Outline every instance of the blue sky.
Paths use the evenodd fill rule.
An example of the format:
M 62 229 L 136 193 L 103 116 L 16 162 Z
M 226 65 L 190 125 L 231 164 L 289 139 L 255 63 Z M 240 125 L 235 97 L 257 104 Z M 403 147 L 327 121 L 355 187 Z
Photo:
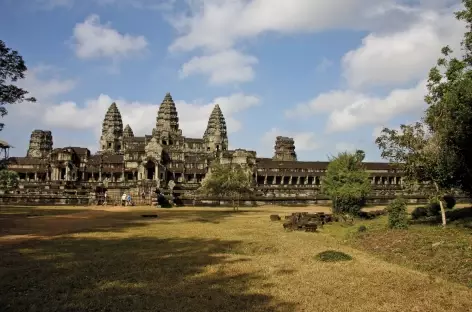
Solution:
M 10 153 L 19 156 L 25 155 L 31 131 L 35 129 L 52 130 L 55 146 L 84 146 L 96 151 L 104 114 L 111 102 L 117 101 L 125 123 L 129 123 L 136 135 L 151 134 L 158 107 L 166 92 L 171 92 L 176 103 L 184 135 L 192 137 L 202 137 L 213 104 L 219 103 L 228 122 L 230 147 L 256 150 L 259 156 L 272 157 L 275 136 L 282 135 L 294 137 L 299 160 L 326 160 L 329 155 L 356 148 L 365 150 L 369 160 L 379 160 L 379 153 L 374 143 L 375 135 L 383 126 L 398 127 L 401 123 L 417 121 L 424 109 L 425 81 L 428 71 L 434 64 L 443 45 L 458 46 L 464 31 L 464 25 L 454 19 L 452 13 L 460 7 L 460 0 L 344 0 L 334 1 L 312 0 L 56 0 L 5 0 L 0 3 L 0 38 L 24 57 L 29 69 L 26 79 L 18 83 L 39 99 L 37 103 L 24 103 L 9 107 L 9 115 L 4 118 L 6 126 L 0 137 L 16 147 Z

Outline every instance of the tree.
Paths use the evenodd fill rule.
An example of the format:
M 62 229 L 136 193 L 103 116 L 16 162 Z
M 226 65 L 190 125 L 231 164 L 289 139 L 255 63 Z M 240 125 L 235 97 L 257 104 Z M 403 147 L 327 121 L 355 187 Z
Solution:
M 210 170 L 203 181 L 199 191 L 200 194 L 208 196 L 214 196 L 220 199 L 227 197 L 231 198 L 233 209 L 237 210 L 239 206 L 239 201 L 242 194 L 248 194 L 252 192 L 252 173 L 250 170 L 246 170 L 239 165 L 233 166 L 214 163 L 210 166 Z
M 354 153 L 343 152 L 338 154 L 338 156 L 331 158 L 322 184 L 323 192 L 331 198 L 333 213 L 347 213 L 351 215 L 357 215 L 365 202 L 365 199 L 371 189 L 371 185 L 369 181 L 369 175 L 362 163 L 366 154 L 359 150 Z
M 404 173 L 405 185 L 408 190 L 416 192 L 425 192 L 431 196 L 434 200 L 439 202 L 441 209 L 441 213 L 443 226 L 446 226 L 446 220 L 443 197 L 457 184 L 457 181 L 451 173 L 456 165 L 454 156 L 451 157 L 448 153 L 442 152 L 440 137 L 435 135 L 426 129 L 426 126 L 422 122 L 417 122 L 411 125 L 401 125 L 399 131 L 386 128 L 383 129 L 380 136 L 375 141 L 381 151 L 381 157 L 388 160 L 396 169 L 400 170 Z
M 7 114 L 7 109 L 3 106 L 6 104 L 14 104 L 26 101 L 34 102 L 37 100 L 33 97 L 27 97 L 28 92 L 27 91 L 10 83 L 15 82 L 20 79 L 24 79 L 24 74 L 27 70 L 27 68 L 22 57 L 18 52 L 7 47 L 5 43 L 0 39 L 0 116 L 3 117 Z M 4 124 L 0 122 L 0 132 L 3 128 Z
M 472 73 L 472 0 L 463 0 L 464 9 L 455 13 L 457 19 L 465 22 L 467 29 L 462 42 L 462 57 L 454 57 L 453 51 L 447 46 L 441 49 L 442 57 L 438 59 L 437 65 L 430 70 L 428 82 L 428 93 L 425 100 L 429 105 L 425 113 L 424 121 L 437 138 L 437 142 L 441 147 L 438 153 L 448 155 L 439 155 L 439 157 L 448 159 L 449 174 L 455 178 L 458 187 L 472 196 Z
M 9 170 L 3 169 L 1 170 L 0 171 L 0 188 L 2 189 L 18 187 L 19 179 L 18 173 Z

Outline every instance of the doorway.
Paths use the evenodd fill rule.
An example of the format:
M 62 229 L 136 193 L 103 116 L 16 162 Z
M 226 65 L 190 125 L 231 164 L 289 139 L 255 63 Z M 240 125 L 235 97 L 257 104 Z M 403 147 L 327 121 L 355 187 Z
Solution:
M 146 164 L 146 169 L 147 173 L 146 178 L 149 180 L 153 180 L 155 176 L 156 168 L 155 163 L 149 160 Z

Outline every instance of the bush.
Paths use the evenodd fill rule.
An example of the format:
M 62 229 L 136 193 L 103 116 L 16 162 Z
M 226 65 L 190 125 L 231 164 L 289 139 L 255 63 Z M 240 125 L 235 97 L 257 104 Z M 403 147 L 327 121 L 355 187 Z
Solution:
M 427 216 L 431 217 L 439 215 L 441 210 L 439 202 L 433 200 L 426 206 L 427 212 Z
M 408 227 L 407 206 L 406 200 L 402 198 L 397 198 L 389 204 L 387 208 L 388 212 L 388 224 L 389 228 L 396 229 L 403 229 Z
M 331 250 L 327 250 L 320 253 L 316 256 L 316 259 L 323 262 L 331 262 L 346 261 L 353 260 L 351 256 L 345 253 L 338 251 Z
M 455 198 L 451 195 L 445 195 L 443 198 L 444 202 L 445 202 L 447 210 L 448 209 L 453 209 L 456 204 L 456 202 Z
M 417 207 L 412 211 L 411 215 L 413 217 L 411 218 L 415 220 L 428 216 L 428 209 L 425 207 Z
M 18 173 L 9 170 L 3 169 L 1 170 L 0 171 L 0 187 L 3 188 L 12 188 L 17 187 L 19 182 L 19 178 Z
M 367 230 L 366 226 L 362 225 L 360 227 L 359 225 L 358 232 L 366 232 Z
M 332 201 L 332 210 L 333 214 L 349 214 L 353 216 L 359 215 L 361 209 L 365 204 L 365 199 L 361 197 L 347 195 L 345 196 L 338 197 Z

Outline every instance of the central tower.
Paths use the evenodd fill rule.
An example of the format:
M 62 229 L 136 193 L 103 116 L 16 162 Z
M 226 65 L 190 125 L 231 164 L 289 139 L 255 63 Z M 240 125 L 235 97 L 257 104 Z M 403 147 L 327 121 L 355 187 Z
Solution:
M 166 94 L 159 108 L 158 113 L 156 120 L 156 126 L 153 132 L 153 136 L 159 139 L 160 143 L 163 145 L 173 145 L 175 137 L 181 137 L 182 132 L 179 128 L 179 120 L 178 115 L 175 104 L 170 93 L 166 93 Z

